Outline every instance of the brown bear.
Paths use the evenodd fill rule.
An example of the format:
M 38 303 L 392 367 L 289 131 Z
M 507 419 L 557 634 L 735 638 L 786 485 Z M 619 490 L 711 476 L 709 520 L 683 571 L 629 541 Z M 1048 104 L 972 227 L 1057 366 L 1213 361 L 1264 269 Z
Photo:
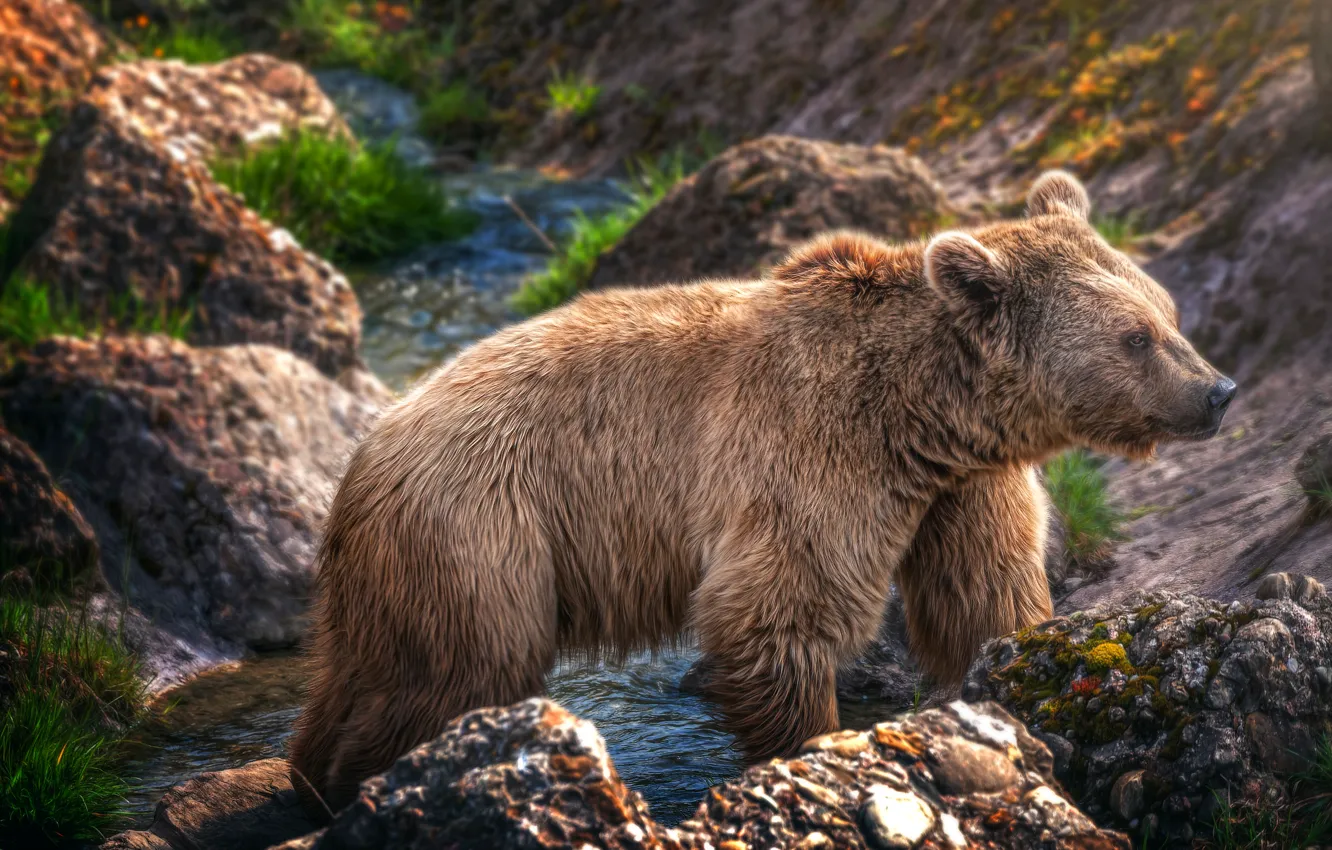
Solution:
M 294 782 L 313 802 L 305 777 L 333 810 L 352 800 L 359 783 L 469 709 L 537 696 L 559 653 L 606 653 L 613 659 L 694 633 L 715 675 L 711 693 L 751 756 L 782 754 L 837 725 L 834 671 L 873 639 L 894 577 L 903 589 L 915 652 L 932 672 L 955 681 L 983 640 L 1051 616 L 1043 563 L 1045 502 L 1032 465 L 1072 445 L 1146 458 L 1160 441 L 1213 435 L 1235 390 L 1184 339 L 1169 295 L 1089 226 L 1087 193 L 1067 174 L 1050 173 L 1032 187 L 1027 218 L 895 247 L 856 233 L 831 234 L 795 251 L 765 279 L 603 291 L 499 332 L 445 365 L 386 413 L 354 452 L 332 507 L 319 559 L 320 600 L 313 655 L 317 670 L 291 750 Z

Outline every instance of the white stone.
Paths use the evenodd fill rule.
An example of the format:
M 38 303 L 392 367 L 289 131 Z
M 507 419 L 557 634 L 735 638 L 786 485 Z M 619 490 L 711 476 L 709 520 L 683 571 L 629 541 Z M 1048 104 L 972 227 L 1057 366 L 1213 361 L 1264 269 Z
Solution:
M 877 785 L 870 788 L 863 815 L 867 833 L 875 845 L 886 850 L 907 850 L 918 845 L 936 824 L 936 813 L 926 802 L 912 794 Z

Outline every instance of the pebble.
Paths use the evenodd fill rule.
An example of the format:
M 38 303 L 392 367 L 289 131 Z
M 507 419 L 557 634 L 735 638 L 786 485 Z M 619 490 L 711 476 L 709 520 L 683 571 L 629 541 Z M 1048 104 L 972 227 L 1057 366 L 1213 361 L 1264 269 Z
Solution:
M 937 820 L 935 812 L 926 802 L 913 794 L 898 791 L 881 786 L 872 786 L 863 811 L 863 825 L 866 835 L 874 846 L 888 850 L 903 850 L 917 846 L 934 827 Z

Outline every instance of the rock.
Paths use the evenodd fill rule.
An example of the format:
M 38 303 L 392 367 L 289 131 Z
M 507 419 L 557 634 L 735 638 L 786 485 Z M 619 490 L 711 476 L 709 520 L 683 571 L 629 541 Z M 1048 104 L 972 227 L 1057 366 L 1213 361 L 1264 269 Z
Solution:
M 712 789 L 694 817 L 681 823 L 680 831 L 714 843 L 723 837 L 754 847 L 798 847 L 814 830 L 826 837 L 831 847 L 882 847 L 939 846 L 1039 847 L 1042 835 L 1053 832 L 1070 847 L 1129 847 L 1123 835 L 1099 829 L 1062 797 L 1052 777 L 1050 753 L 997 706 L 953 703 L 875 726 L 870 749 L 851 755 L 825 749 L 787 761 L 776 761 L 750 768 L 740 779 Z M 1008 763 L 1002 773 L 1012 781 L 997 792 L 948 793 L 940 776 L 971 776 L 970 765 Z M 969 765 L 962 768 L 951 761 L 960 755 Z
M 370 377 L 356 377 L 360 392 L 352 393 L 288 352 L 265 346 L 194 348 L 161 336 L 91 340 L 55 338 L 37 345 L 0 379 L 0 409 L 13 432 L 27 441 L 49 467 L 64 471 L 67 492 L 98 535 L 107 579 L 119 586 L 126 577 L 134 604 L 165 628 L 207 633 L 235 648 L 290 646 L 303 631 L 318 529 L 346 455 L 390 395 Z
M 77 4 L 63 0 L 0 0 L 0 54 L 4 65 L 0 69 L 0 89 L 6 93 L 0 97 L 0 162 L 24 175 L 39 154 L 38 141 L 29 128 L 55 106 L 74 99 L 83 88 L 108 49 L 108 41 L 89 14 Z M 7 173 L 5 179 L 0 181 L 0 221 L 4 220 L 21 194 L 24 182 Z
M 73 580 L 91 580 L 94 585 L 100 583 L 97 541 L 90 526 L 54 480 L 41 460 L 28 446 L 6 430 L 0 422 L 0 574 L 22 569 L 34 584 L 44 589 L 64 588 Z
M 1255 595 L 1258 600 L 1277 599 L 1290 599 L 1301 604 L 1325 599 L 1328 595 L 1322 583 L 1310 576 L 1283 572 L 1263 576 L 1256 585 Z
M 593 288 L 620 285 L 649 285 L 708 277 L 755 276 L 781 258 L 790 248 L 826 230 L 842 228 L 861 229 L 892 241 L 924 236 L 954 214 L 925 164 L 903 151 L 883 146 L 844 145 L 771 135 L 730 148 L 671 190 L 614 248 L 600 258 L 589 285 Z
M 178 62 L 133 62 L 100 71 L 58 135 L 50 142 L 35 184 L 13 218 L 8 251 L 0 259 L 0 280 L 14 270 L 51 286 L 90 315 L 113 315 L 126 307 L 177 314 L 190 310 L 189 340 L 197 344 L 264 343 L 289 348 L 332 377 L 358 363 L 361 312 L 348 281 L 325 261 L 300 248 L 287 232 L 265 222 L 213 180 L 205 162 L 208 156 L 299 127 L 313 127 L 336 135 L 349 132 L 313 80 L 296 66 L 262 56 L 243 56 L 214 66 L 186 66 Z
M 383 774 L 363 782 L 359 798 L 340 812 L 324 831 L 281 845 L 283 850 L 310 849 L 421 850 L 438 847 L 499 848 L 677 848 L 688 846 L 679 833 L 654 823 L 639 795 L 623 787 L 597 730 L 547 700 L 533 699 L 510 707 L 481 709 L 462 716 L 440 737 L 409 752 Z
M 150 828 L 120 833 L 101 845 L 102 850 L 194 850 L 201 847 L 210 850 L 259 850 L 311 831 L 314 827 L 305 815 L 288 777 L 289 768 L 285 759 L 272 758 L 251 763 L 240 768 L 208 773 L 171 787 L 158 804 Z
M 1123 835 L 1098 828 L 1056 791 L 1047 750 L 997 706 L 956 703 L 877 726 L 872 734 L 841 732 L 811 743 L 805 756 L 751 767 L 740 779 L 712 788 L 694 816 L 672 830 L 653 822 L 639 796 L 622 785 L 595 729 L 547 700 L 534 699 L 511 707 L 482 709 L 463 716 L 443 736 L 404 755 L 389 771 L 362 784 L 359 798 L 336 816 L 326 830 L 281 845 L 280 850 L 405 850 L 409 848 L 708 848 L 879 848 L 944 847 L 1031 848 L 1056 834 L 1059 847 L 1129 848 Z M 995 793 L 946 794 L 935 778 L 951 756 L 983 749 L 985 763 L 1006 763 L 1009 782 Z M 865 746 L 833 746 L 855 740 Z
M 1299 604 L 1289 598 L 1225 604 L 1190 595 L 1140 594 L 1119 605 L 1108 604 L 1055 620 L 1036 629 L 990 642 L 967 676 L 963 696 L 970 700 L 996 699 L 1046 741 L 1056 734 L 1067 740 L 1073 752 L 1057 763 L 1057 773 L 1084 812 L 1102 823 L 1117 823 L 1144 831 L 1149 820 L 1168 841 L 1185 841 L 1194 834 L 1209 835 L 1213 795 L 1229 793 L 1235 805 L 1291 798 L 1286 778 L 1306 768 L 1317 741 L 1332 730 L 1328 677 L 1317 672 L 1332 665 L 1332 606 L 1322 597 Z M 1102 646 L 1127 647 L 1123 663 L 1099 673 L 1092 660 Z
M 913 848 L 935 827 L 937 820 L 934 810 L 926 803 L 914 794 L 880 786 L 871 788 L 868 799 L 863 808 L 863 828 L 872 845 L 882 848 Z
M 1144 789 L 1143 784 L 1144 770 L 1132 770 L 1121 775 L 1112 786 L 1110 796 L 1110 807 L 1123 822 L 1131 822 L 1139 817 L 1143 808 Z

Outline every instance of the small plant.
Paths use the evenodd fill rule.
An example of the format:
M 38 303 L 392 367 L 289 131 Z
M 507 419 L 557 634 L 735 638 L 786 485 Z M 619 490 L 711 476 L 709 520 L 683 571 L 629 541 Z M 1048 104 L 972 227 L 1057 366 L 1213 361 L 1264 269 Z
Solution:
M 474 217 L 451 206 L 438 183 L 422 170 L 405 164 L 394 152 L 392 145 L 359 148 L 349 141 L 304 131 L 247 152 L 241 157 L 219 160 L 212 165 L 215 178 L 244 197 L 249 206 L 264 217 L 287 228 L 306 248 L 338 261 L 367 261 L 397 254 L 426 243 L 456 238 L 471 230 Z
M 631 199 L 626 206 L 594 219 L 578 214 L 571 237 L 550 261 L 545 270 L 530 277 L 511 299 L 512 306 L 525 315 L 533 315 L 558 306 L 576 295 L 589 280 L 601 255 L 610 250 L 685 175 L 684 158 L 678 154 L 657 165 L 640 163 L 631 175 L 630 191 Z
M 1110 502 L 1106 481 L 1099 462 L 1084 450 L 1075 450 L 1062 454 L 1045 465 L 1045 484 L 1053 505 L 1063 521 L 1066 549 L 1072 561 L 1085 564 L 1095 562 L 1104 556 L 1111 542 L 1119 538 L 1123 516 Z
M 0 667 L 6 686 L 6 699 L 0 703 L 0 829 L 7 846 L 36 848 L 102 840 L 120 824 L 127 787 L 115 770 L 120 745 L 128 731 L 146 718 L 146 691 L 135 659 L 121 641 L 83 613 L 76 615 L 62 608 L 42 608 L 30 599 L 4 598 L 0 600 L 0 645 L 6 648 Z
M 427 96 L 420 110 L 420 126 L 423 132 L 435 138 L 442 138 L 459 127 L 482 123 L 491 112 L 484 97 L 465 83 L 458 81 Z
M 601 87 L 592 83 L 588 78 L 572 74 L 564 75 L 556 71 L 552 80 L 547 86 L 547 93 L 552 111 L 558 115 L 584 118 L 592 112 L 596 105 L 601 92 Z
M 1316 484 L 1305 492 L 1311 506 L 1317 514 L 1327 514 L 1332 513 L 1332 483 L 1326 475 L 1320 474 L 1316 478 Z

